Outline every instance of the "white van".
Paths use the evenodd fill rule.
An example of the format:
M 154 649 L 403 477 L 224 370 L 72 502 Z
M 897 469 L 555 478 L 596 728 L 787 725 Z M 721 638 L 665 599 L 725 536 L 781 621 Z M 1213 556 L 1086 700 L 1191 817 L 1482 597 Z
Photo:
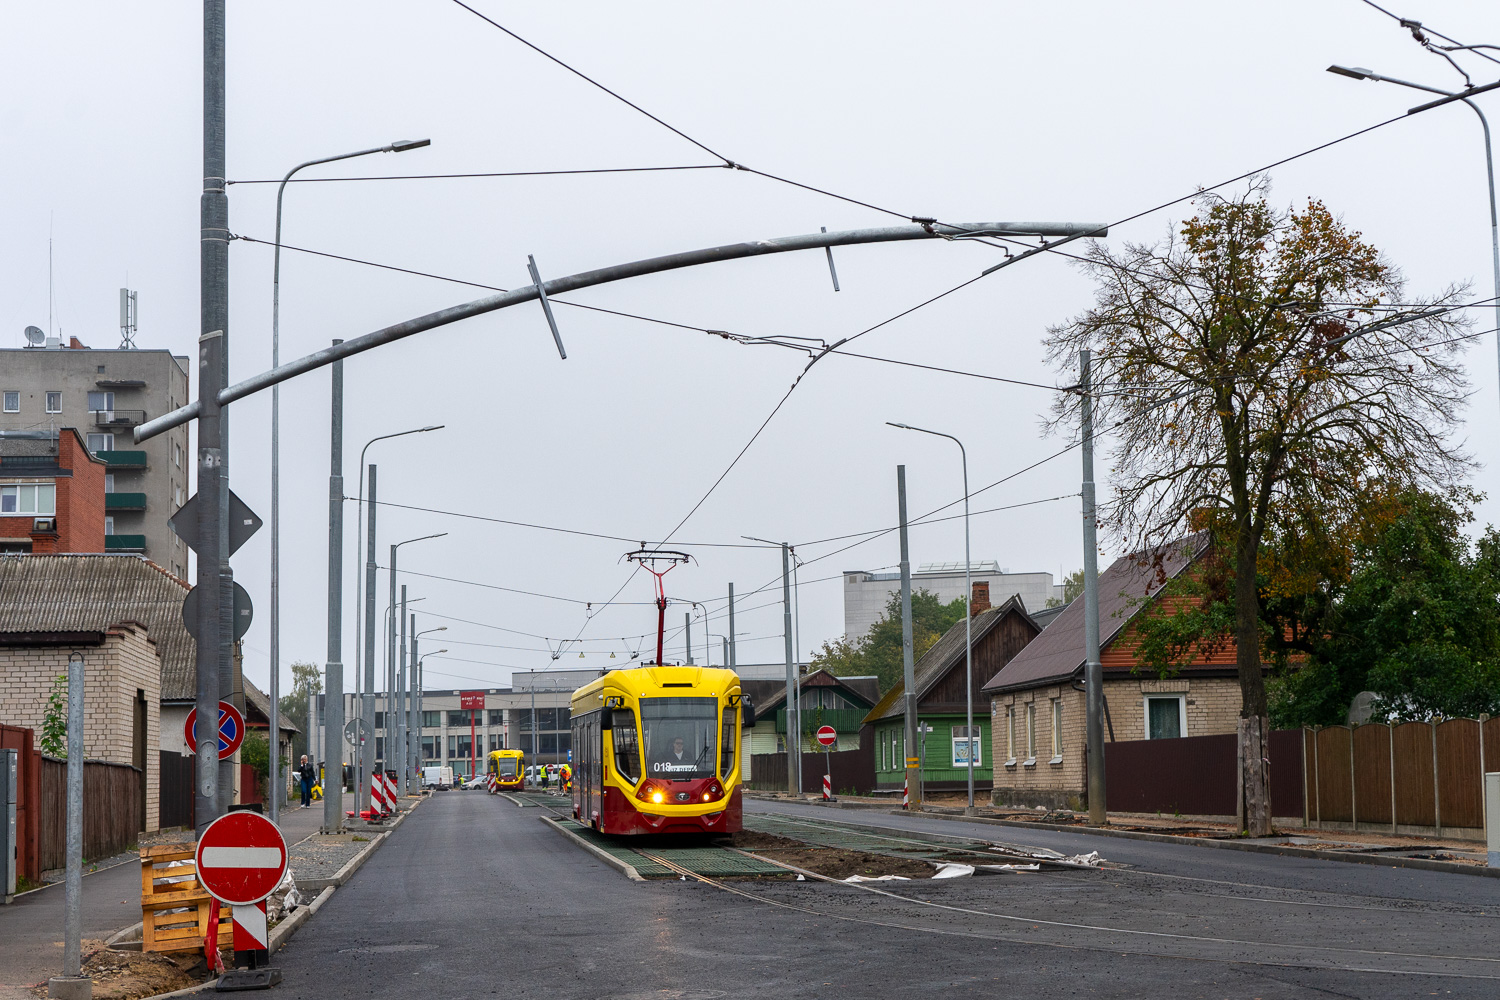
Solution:
M 423 787 L 441 790 L 450 790 L 454 784 L 454 774 L 451 766 L 424 766 L 423 771 Z

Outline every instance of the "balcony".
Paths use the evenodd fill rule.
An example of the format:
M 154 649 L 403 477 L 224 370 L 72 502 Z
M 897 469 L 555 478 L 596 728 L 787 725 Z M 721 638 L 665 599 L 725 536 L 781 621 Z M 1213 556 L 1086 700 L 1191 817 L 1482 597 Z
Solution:
M 142 534 L 114 534 L 105 536 L 105 551 L 118 553 L 143 552 L 146 547 L 146 537 Z
M 145 510 L 147 506 L 147 494 L 139 492 L 116 492 L 105 494 L 105 509 L 110 512 L 119 511 L 136 511 Z
M 102 450 L 93 454 L 105 462 L 110 469 L 145 469 L 147 465 L 147 453 L 142 451 Z
M 806 735 L 812 735 L 820 726 L 827 725 L 832 726 L 842 735 L 856 734 L 869 710 L 859 709 L 835 709 L 806 707 L 802 711 L 802 726 Z M 776 722 L 776 733 L 786 733 L 786 709 L 777 709 Z
M 96 427 L 105 428 L 130 428 L 145 422 L 146 414 L 144 410 L 128 409 L 92 410 L 91 412 Z

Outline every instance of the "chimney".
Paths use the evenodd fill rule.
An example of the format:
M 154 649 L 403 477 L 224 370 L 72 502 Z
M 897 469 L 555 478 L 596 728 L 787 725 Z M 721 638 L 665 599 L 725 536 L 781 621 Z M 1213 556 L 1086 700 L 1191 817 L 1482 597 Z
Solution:
M 970 603 L 970 611 L 971 617 L 991 608 L 990 593 L 990 585 L 988 581 L 978 581 L 972 583 L 972 591 Z

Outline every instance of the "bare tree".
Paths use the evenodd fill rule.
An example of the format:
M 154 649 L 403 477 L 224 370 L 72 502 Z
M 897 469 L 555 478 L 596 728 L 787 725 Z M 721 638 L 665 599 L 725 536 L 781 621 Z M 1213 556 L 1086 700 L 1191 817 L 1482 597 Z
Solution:
M 1269 728 L 1257 579 L 1260 549 L 1281 527 L 1310 526 L 1359 509 L 1370 483 L 1445 486 L 1467 473 L 1468 460 L 1449 438 L 1467 387 L 1458 359 L 1466 323 L 1455 310 L 1465 289 L 1453 286 L 1432 301 L 1409 301 L 1397 270 L 1315 199 L 1302 210 L 1275 211 L 1266 201 L 1264 178 L 1236 199 L 1205 194 L 1195 216 L 1157 246 L 1129 244 L 1117 255 L 1098 242 L 1089 248 L 1083 269 L 1098 281 L 1094 307 L 1048 333 L 1049 361 L 1070 370 L 1081 348 L 1092 348 L 1096 427 L 1110 428 L 1113 495 L 1100 514 L 1131 551 L 1142 551 L 1206 526 L 1233 573 L 1233 630 L 1242 703 L 1239 731 L 1245 829 L 1256 837 L 1271 833 L 1265 742 Z M 1054 425 L 1077 426 L 1078 398 L 1069 396 L 1054 409 Z

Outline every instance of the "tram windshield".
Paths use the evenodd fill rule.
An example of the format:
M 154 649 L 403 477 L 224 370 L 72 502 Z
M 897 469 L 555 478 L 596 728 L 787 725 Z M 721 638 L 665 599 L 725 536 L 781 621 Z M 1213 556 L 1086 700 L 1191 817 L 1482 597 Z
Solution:
M 516 777 L 518 772 L 517 759 L 512 757 L 502 757 L 497 760 L 498 768 L 498 777 L 512 779 Z
M 690 779 L 714 776 L 717 762 L 719 719 L 718 699 L 711 697 L 658 697 L 641 699 L 639 703 L 643 747 L 648 776 L 666 779 Z

